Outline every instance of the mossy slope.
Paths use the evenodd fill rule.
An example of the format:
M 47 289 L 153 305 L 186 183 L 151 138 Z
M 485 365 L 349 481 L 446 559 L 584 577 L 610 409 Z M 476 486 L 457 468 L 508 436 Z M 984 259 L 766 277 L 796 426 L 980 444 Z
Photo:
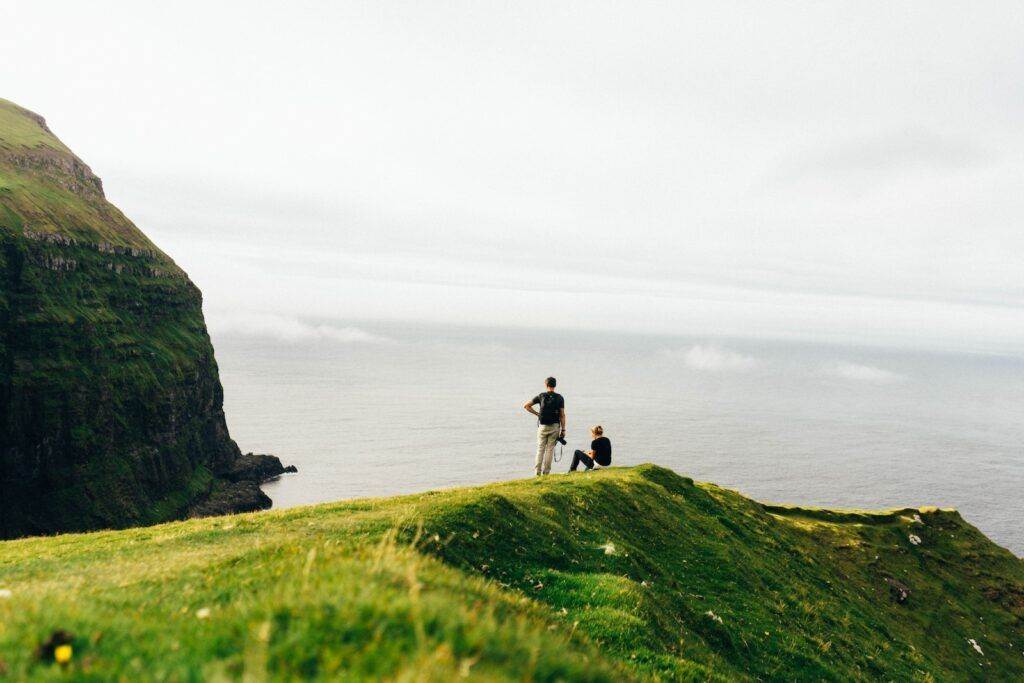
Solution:
M 101 181 L 52 134 L 41 117 L 0 99 L 0 538 L 156 522 L 183 516 L 191 503 L 217 486 L 219 474 L 240 456 L 226 430 L 216 363 L 201 312 L 201 294 L 181 270 L 104 197 Z
M 276 512 L 188 521 L 140 529 L 0 543 L 0 587 L 11 594 L 0 602 L 0 659 L 14 677 L 189 680 L 217 678 L 447 680 L 463 675 L 485 680 L 1024 680 L 1024 563 L 994 544 L 950 510 L 897 510 L 878 514 L 770 508 L 713 485 L 699 484 L 652 465 L 375 500 L 363 500 Z M 56 629 L 70 633 L 75 655 L 65 671 L 35 651 Z

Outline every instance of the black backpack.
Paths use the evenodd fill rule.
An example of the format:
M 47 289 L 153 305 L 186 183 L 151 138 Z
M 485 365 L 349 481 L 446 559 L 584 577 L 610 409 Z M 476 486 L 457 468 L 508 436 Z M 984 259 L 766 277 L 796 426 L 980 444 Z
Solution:
M 539 422 L 546 425 L 560 423 L 560 411 L 564 404 L 562 398 L 559 394 L 552 392 L 546 392 L 540 395 L 540 407 L 539 411 L 540 415 Z

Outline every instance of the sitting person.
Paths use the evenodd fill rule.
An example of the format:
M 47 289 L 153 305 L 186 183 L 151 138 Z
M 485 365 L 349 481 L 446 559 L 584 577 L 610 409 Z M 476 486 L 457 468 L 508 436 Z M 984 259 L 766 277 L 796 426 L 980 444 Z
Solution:
M 575 451 L 570 471 L 577 471 L 577 467 L 581 462 L 586 466 L 587 470 L 594 469 L 595 463 L 604 467 L 610 466 L 612 449 L 610 441 L 607 437 L 603 436 L 603 427 L 599 425 L 592 428 L 591 433 L 593 440 L 591 444 L 591 450 L 587 452 L 580 450 Z

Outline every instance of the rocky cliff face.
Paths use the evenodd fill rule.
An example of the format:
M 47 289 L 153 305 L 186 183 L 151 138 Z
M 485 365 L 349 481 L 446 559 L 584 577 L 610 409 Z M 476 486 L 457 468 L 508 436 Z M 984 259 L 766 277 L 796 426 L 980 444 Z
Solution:
M 200 513 L 252 510 L 271 506 L 256 484 L 282 468 L 242 456 L 226 429 L 217 365 L 201 313 L 201 294 L 183 271 L 104 197 L 101 180 L 51 133 L 41 117 L 0 99 L 0 537 L 145 524 Z

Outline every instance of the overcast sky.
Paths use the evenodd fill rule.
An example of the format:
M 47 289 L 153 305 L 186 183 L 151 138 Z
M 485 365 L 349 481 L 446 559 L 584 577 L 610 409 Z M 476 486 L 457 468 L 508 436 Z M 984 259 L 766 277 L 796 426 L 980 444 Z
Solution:
M 0 95 L 43 114 L 55 132 L 104 179 L 107 195 L 186 270 L 204 291 L 210 328 L 269 331 L 309 323 L 345 326 L 355 319 L 388 319 L 797 338 L 1024 353 L 1024 4 L 919 2 L 494 3 L 474 2 L 122 2 L 6 2 L 0 5 Z

